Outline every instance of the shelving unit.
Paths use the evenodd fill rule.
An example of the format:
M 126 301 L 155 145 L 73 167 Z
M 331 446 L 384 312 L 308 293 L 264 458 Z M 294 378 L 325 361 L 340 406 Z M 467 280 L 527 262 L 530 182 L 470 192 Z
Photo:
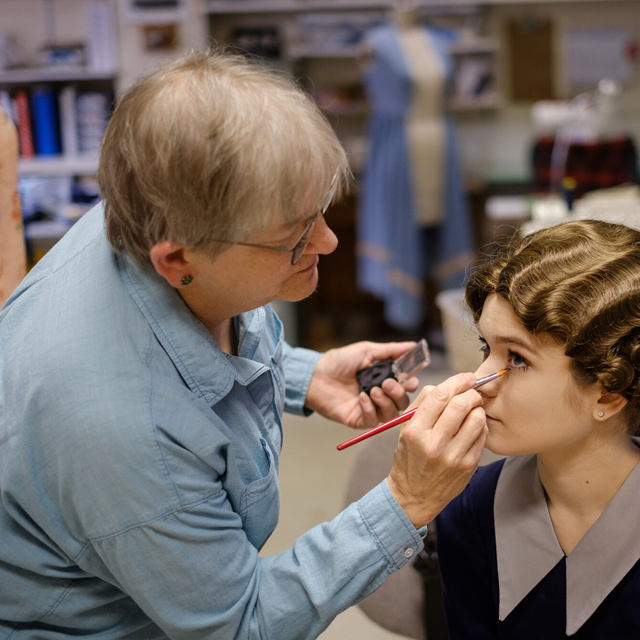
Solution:
M 310 45 L 302 43 L 293 43 L 288 46 L 286 50 L 286 57 L 292 60 L 300 60 L 312 58 L 340 59 L 338 58 L 355 59 L 357 52 L 357 47 L 351 46 L 331 49 L 321 45 Z
M 9 100 L 19 92 L 26 92 L 29 109 L 33 110 L 32 94 L 35 87 L 45 87 L 53 90 L 52 99 L 58 103 L 56 107 L 61 147 L 60 155 L 41 155 L 19 159 L 19 175 L 25 179 L 22 188 L 49 194 L 50 188 L 59 195 L 59 187 L 49 187 L 45 185 L 69 183 L 69 200 L 71 196 L 71 181 L 75 178 L 93 178 L 98 172 L 98 152 L 81 152 L 76 127 L 78 116 L 77 111 L 76 92 L 90 91 L 113 95 L 117 71 L 84 67 L 54 66 L 45 68 L 18 68 L 0 71 L 0 89 L 7 94 Z M 73 204 L 65 198 L 48 200 L 49 195 L 45 197 L 51 205 L 50 213 L 55 212 L 56 219 L 33 221 L 25 226 L 25 234 L 30 252 L 30 260 L 35 263 L 65 234 L 78 216 L 86 210 L 86 205 Z M 70 124 L 64 117 L 70 113 L 74 114 L 72 120 L 76 150 L 72 153 L 62 154 L 62 143 L 65 136 L 63 129 Z M 59 102 L 61 93 L 70 93 L 71 100 L 66 104 L 69 110 L 65 111 Z M 110 99 L 105 97 L 105 105 Z
M 19 170 L 22 175 L 30 174 L 34 174 L 50 176 L 92 176 L 98 173 L 98 159 L 97 155 L 82 155 L 75 157 L 53 156 L 19 160 Z
M 277 12 L 284 13 L 311 11 L 331 11 L 354 10 L 393 9 L 398 3 L 394 0 L 371 2 L 352 0 L 319 1 L 289 0 L 275 0 L 269 3 L 262 0 L 203 0 L 203 11 L 212 14 Z M 415 8 L 444 8 L 448 11 L 471 6 L 515 5 L 540 4 L 540 0 L 482 0 L 474 3 L 469 0 L 425 0 L 414 4 Z M 549 4 L 603 3 L 608 0 L 545 0 Z M 621 0 L 630 3 L 640 0 Z
M 204 0 L 204 13 L 215 14 L 280 13 L 295 13 L 321 11 L 365 10 L 378 9 L 387 9 L 393 6 L 392 2 L 373 3 L 369 2 L 346 2 L 341 0 L 331 1 L 313 1 L 305 2 L 301 0 L 276 0 L 269 2 L 262 0 Z
M 98 157 L 97 153 L 78 152 L 72 155 L 65 155 L 61 153 L 57 155 L 43 155 L 30 158 L 21 158 L 19 162 L 20 175 L 63 176 L 94 176 L 98 169 Z M 26 87 L 30 84 L 38 84 L 43 81 L 42 75 L 38 75 L 38 80 L 28 83 L 24 81 L 24 76 L 20 76 L 20 79 L 15 81 L 15 85 L 9 85 L 0 77 L 0 89 L 5 89 L 10 86 L 21 87 Z M 69 83 L 69 75 L 59 76 L 49 76 L 46 83 L 65 85 Z M 83 80 L 94 81 L 98 78 L 88 75 L 83 75 Z M 102 81 L 106 78 L 99 78 Z
M 0 71 L 0 86 L 40 83 L 54 83 L 104 81 L 113 81 L 115 77 L 115 72 L 100 71 L 84 68 L 69 68 L 63 67 L 57 68 L 29 68 L 5 70 Z
M 358 46 L 349 42 L 320 38 L 317 33 L 309 34 L 309 27 L 319 29 L 313 22 L 315 14 L 319 23 L 329 22 L 335 17 L 337 31 L 351 20 L 362 19 L 363 31 L 367 20 L 372 23 L 385 19 L 396 5 L 393 1 L 370 2 L 339 0 L 330 1 L 276 0 L 272 2 L 261 0 L 204 0 L 204 10 L 209 14 L 210 34 L 218 41 L 233 41 L 234 30 L 243 27 L 273 27 L 280 33 L 282 55 L 279 63 L 295 76 L 306 79 L 310 87 L 333 82 L 335 87 L 360 81 L 360 74 L 356 64 Z M 490 38 L 475 37 L 463 39 L 450 46 L 456 69 L 465 68 L 465 83 L 453 83 L 456 90 L 448 99 L 448 109 L 453 112 L 485 111 L 499 107 L 501 103 L 497 78 L 498 43 Z M 432 16 L 458 16 L 462 17 L 478 15 L 478 9 L 465 2 L 449 2 L 445 5 L 431 2 L 416 3 L 416 9 Z M 355 115 L 366 116 L 367 110 L 356 104 L 352 110 L 343 105 L 336 110 L 320 106 L 338 117 L 348 115 L 352 121 Z M 474 71 L 486 75 L 488 87 L 478 86 L 483 83 L 477 80 L 474 87 L 470 76 Z M 334 70 L 337 78 L 330 78 Z
M 84 68 L 64 68 L 30 68 L 6 70 L 0 71 L 0 90 L 12 92 L 18 89 L 42 84 L 51 85 L 57 88 L 70 84 L 88 88 L 98 87 L 106 91 L 113 91 L 113 84 L 115 80 L 115 72 L 100 71 Z M 97 173 L 98 165 L 97 154 L 85 154 L 79 153 L 73 156 L 43 156 L 19 160 L 20 175 L 69 176 L 92 176 Z

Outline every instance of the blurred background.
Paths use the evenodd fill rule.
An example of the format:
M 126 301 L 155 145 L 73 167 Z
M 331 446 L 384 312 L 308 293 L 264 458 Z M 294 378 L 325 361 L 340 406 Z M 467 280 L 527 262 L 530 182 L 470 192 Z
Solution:
M 16 125 L 20 154 L 17 182 L 20 200 L 11 199 L 13 175 L 0 184 L 9 193 L 0 215 L 0 304 L 15 284 L 5 280 L 31 267 L 99 198 L 96 180 L 99 145 L 116 98 L 138 75 L 187 50 L 215 41 L 225 43 L 294 77 L 324 112 L 346 148 L 354 178 L 349 193 L 327 211 L 327 221 L 339 237 L 339 249 L 319 262 L 320 284 L 314 295 L 299 303 L 276 303 L 291 344 L 322 350 L 357 340 L 428 339 L 433 359 L 421 382 L 437 383 L 455 371 L 474 370 L 479 361 L 477 339 L 462 306 L 463 282 L 476 261 L 508 237 L 571 218 L 593 217 L 640 226 L 637 144 L 640 135 L 639 0 L 563 0 L 540 2 L 525 0 L 411 0 L 0 0 L 0 106 Z M 272 554 L 290 545 L 298 534 L 341 510 L 354 477 L 355 452 L 335 452 L 335 444 L 350 437 L 347 429 L 315 417 L 306 421 L 287 417 L 281 472 L 283 499 L 282 521 L 264 552 Z M 393 637 L 356 609 L 341 615 L 323 637 L 383 639 Z M 393 433 L 384 446 L 370 481 L 385 477 L 393 451 Z M 27 251 L 1 252 L 20 242 Z M 394 629 L 412 633 L 396 621 Z M 22 262 L 10 270 L 6 261 Z
M 0 104 L 18 126 L 20 146 L 19 182 L 28 260 L 31 265 L 97 200 L 97 152 L 115 97 L 140 74 L 166 59 L 214 40 L 232 45 L 295 77 L 316 101 L 338 133 L 348 154 L 355 179 L 349 194 L 326 214 L 340 240 L 338 251 L 320 261 L 320 287 L 304 303 L 279 305 L 290 342 L 321 350 L 360 339 L 428 338 L 432 351 L 462 350 L 455 324 L 466 274 L 481 253 L 491 252 L 500 238 L 569 216 L 615 216 L 634 221 L 638 212 L 636 142 L 640 133 L 640 84 L 637 68 L 640 4 L 637 0 L 531 2 L 527 0 L 455 1 L 271 0 L 0 0 Z

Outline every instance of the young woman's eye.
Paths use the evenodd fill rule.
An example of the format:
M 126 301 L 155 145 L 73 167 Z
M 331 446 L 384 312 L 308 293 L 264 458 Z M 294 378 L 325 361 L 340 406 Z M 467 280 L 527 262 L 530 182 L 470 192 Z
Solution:
M 510 350 L 508 351 L 509 358 L 509 363 L 512 368 L 521 369 L 525 369 L 530 366 L 529 362 L 519 354 Z
M 490 353 L 490 348 L 487 342 L 484 338 L 480 337 L 479 336 L 480 346 L 480 350 L 483 354 L 483 362 L 489 357 Z

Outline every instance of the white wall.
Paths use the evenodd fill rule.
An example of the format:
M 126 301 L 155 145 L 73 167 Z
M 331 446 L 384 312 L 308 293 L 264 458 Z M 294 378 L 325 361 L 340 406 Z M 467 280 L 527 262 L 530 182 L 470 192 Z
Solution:
M 603 29 L 626 28 L 635 38 L 636 44 L 640 45 L 640 2 L 608 0 L 602 2 L 568 3 L 546 3 L 503 5 L 492 7 L 487 17 L 487 35 L 494 37 L 500 41 L 500 79 L 504 95 L 508 95 L 509 62 L 506 49 L 506 21 L 513 17 L 551 17 L 555 24 L 555 40 L 554 45 L 555 59 L 558 63 L 555 70 L 555 85 L 559 96 L 574 97 L 567 86 L 565 61 L 563 55 L 565 34 L 568 29 Z M 518 179 L 530 175 L 529 152 L 534 136 L 529 106 L 506 102 L 504 107 L 496 112 L 458 117 L 465 171 L 468 177 L 477 178 Z M 624 91 L 621 102 L 624 127 L 640 146 L 640 74 L 637 70 L 634 80 Z
M 48 35 L 52 35 L 57 43 L 75 43 L 84 41 L 86 31 L 85 14 L 86 0 L 0 0 L 0 30 L 13 35 L 19 54 L 26 59 L 32 58 L 45 43 Z M 126 88 L 140 74 L 160 64 L 164 59 L 178 55 L 180 52 L 205 45 L 208 37 L 206 16 L 200 12 L 200 0 L 185 0 L 184 20 L 179 23 L 178 34 L 179 48 L 170 54 L 145 52 L 141 31 L 142 27 L 134 19 L 130 19 L 130 13 L 126 9 L 128 0 L 110 0 L 114 6 L 118 28 L 119 73 L 117 80 L 117 89 Z M 45 8 L 49 2 L 53 12 L 53 26 L 48 26 L 45 22 L 48 14 Z
M 119 77 L 118 88 L 122 89 L 127 87 L 141 74 L 159 65 L 168 57 L 173 57 L 191 49 L 198 48 L 206 45 L 208 37 L 208 27 L 206 17 L 200 10 L 201 5 L 199 0 L 184 0 L 186 8 L 184 21 L 179 24 L 178 49 L 169 54 L 145 52 L 139 26 L 133 21 L 127 19 L 128 13 L 126 9 L 127 0 L 117 0 L 120 23 L 120 49 L 121 71 Z

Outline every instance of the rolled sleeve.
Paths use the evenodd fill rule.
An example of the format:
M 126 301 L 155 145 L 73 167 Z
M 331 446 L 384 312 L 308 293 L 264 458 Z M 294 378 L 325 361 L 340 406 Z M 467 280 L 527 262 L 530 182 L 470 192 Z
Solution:
M 284 342 L 283 349 L 283 360 L 285 375 L 285 411 L 292 414 L 309 416 L 312 411 L 304 407 L 309 384 L 316 365 L 322 354 L 312 350 L 301 348 L 294 348 Z
M 361 499 L 358 503 L 359 509 L 372 535 L 394 569 L 399 569 L 423 549 L 423 539 L 427 531 L 427 526 L 417 530 L 391 492 L 385 480 Z M 396 517 L 395 527 L 389 527 L 389 507 Z

